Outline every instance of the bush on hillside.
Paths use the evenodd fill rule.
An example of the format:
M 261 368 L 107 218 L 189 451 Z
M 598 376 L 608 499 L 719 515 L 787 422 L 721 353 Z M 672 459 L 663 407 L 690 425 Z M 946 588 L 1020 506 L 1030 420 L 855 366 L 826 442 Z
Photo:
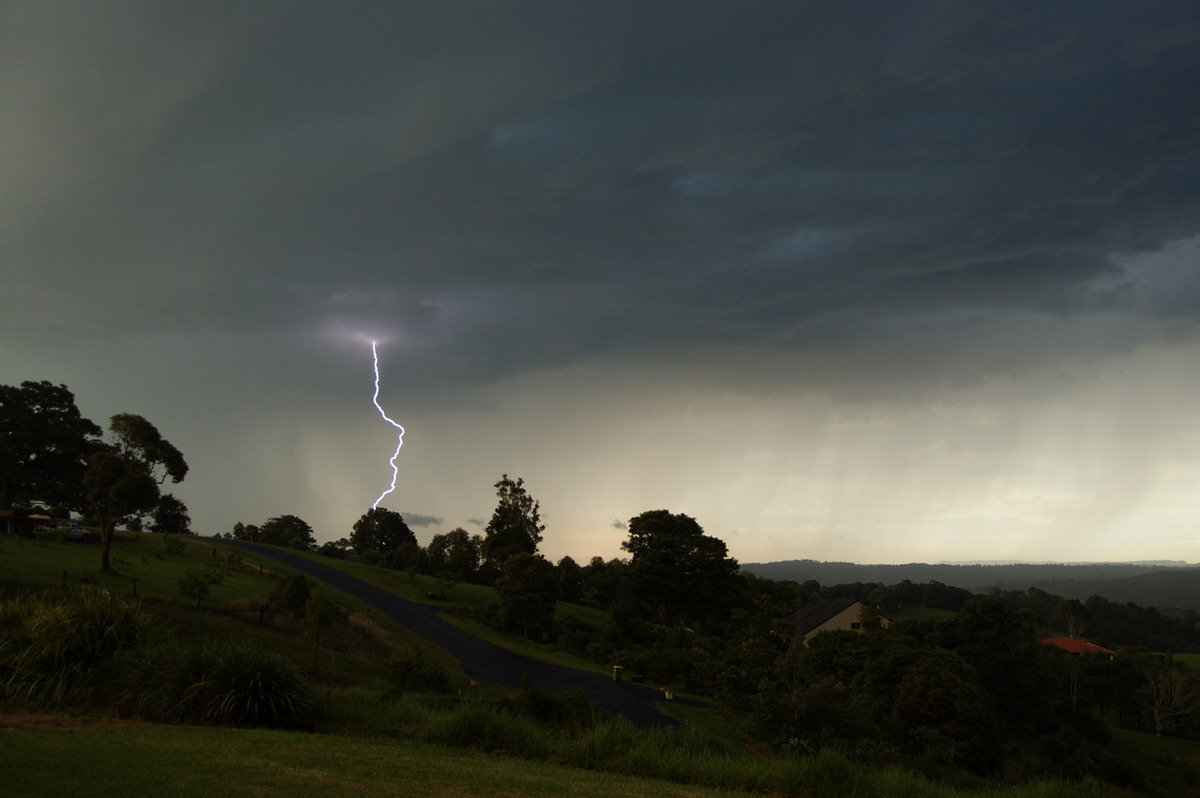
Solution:
M 131 650 L 114 659 L 92 683 L 88 696 L 94 704 L 113 708 L 125 716 L 161 722 L 277 728 L 300 728 L 311 724 L 313 700 L 299 672 L 276 653 L 247 641 L 213 639 L 189 645 L 172 642 Z
M 66 600 L 27 595 L 0 603 L 0 687 L 5 698 L 36 704 L 70 702 L 85 676 L 114 655 L 149 640 L 155 631 L 151 620 L 135 602 L 125 601 L 102 590 L 86 590 Z

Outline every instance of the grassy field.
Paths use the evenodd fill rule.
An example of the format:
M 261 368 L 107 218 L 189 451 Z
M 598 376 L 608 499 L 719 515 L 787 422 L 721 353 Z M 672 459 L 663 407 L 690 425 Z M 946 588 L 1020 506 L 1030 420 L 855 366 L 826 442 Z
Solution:
M 100 547 L 94 544 L 45 541 L 20 537 L 0 536 L 0 582 L 43 585 L 47 587 L 68 587 L 81 584 L 93 584 L 121 595 L 185 601 L 179 594 L 178 581 L 188 570 L 221 564 L 210 541 L 185 537 L 177 538 L 183 549 L 182 554 L 169 553 L 163 543 L 163 536 L 147 533 L 120 533 L 120 539 L 111 546 L 113 573 L 100 571 Z M 246 557 L 249 567 L 227 572 L 225 579 L 213 587 L 208 603 L 220 605 L 236 600 L 262 603 L 275 589 L 268 560 Z
M 137 596 L 171 635 L 181 640 L 219 637 L 236 638 L 250 636 L 287 657 L 311 677 L 318 668 L 324 684 L 384 684 L 388 679 L 389 663 L 405 651 L 419 651 L 428 659 L 439 663 L 464 685 L 467 680 L 456 660 L 376 611 L 339 593 L 336 600 L 346 608 L 346 622 L 326 636 L 321 648 L 319 664 L 314 644 L 305 636 L 298 617 L 278 610 L 279 575 L 288 570 L 266 558 L 244 553 L 240 567 L 230 568 L 223 559 L 230 550 L 204 538 L 179 538 L 183 546 L 181 553 L 165 553 L 161 536 L 151 533 L 121 533 L 122 539 L 112 544 L 114 574 L 100 571 L 100 551 L 97 545 L 0 536 L 0 598 L 5 584 L 70 592 L 92 585 L 126 597 Z M 194 601 L 179 594 L 179 581 L 189 570 L 221 568 L 225 576 L 204 602 L 204 610 L 195 610 Z M 275 607 L 266 624 L 258 624 L 258 608 L 273 599 Z
M 284 732 L 134 724 L 72 728 L 20 728 L 12 717 L 0 732 L 0 772 L 5 774 L 4 795 L 14 797 L 51 795 L 153 797 L 166 793 L 183 798 L 194 796 L 419 796 L 641 796 L 647 798 L 761 795 L 866 798 L 1126 798 L 1130 794 L 1092 783 L 1043 782 L 1038 784 L 962 790 L 935 784 L 899 770 L 860 768 L 839 757 L 817 758 L 807 762 L 763 763 L 764 773 L 789 767 L 790 778 L 768 790 L 751 792 L 684 784 L 454 749 L 420 742 Z
M 156 798 L 166 793 L 181 798 L 193 796 L 442 796 L 592 796 L 635 795 L 649 798 L 683 796 L 747 795 L 487 755 L 413 742 L 266 731 L 142 725 L 138 724 L 82 729 L 39 729 L 0 731 L 0 772 L 4 773 L 5 796 L 111 796 Z

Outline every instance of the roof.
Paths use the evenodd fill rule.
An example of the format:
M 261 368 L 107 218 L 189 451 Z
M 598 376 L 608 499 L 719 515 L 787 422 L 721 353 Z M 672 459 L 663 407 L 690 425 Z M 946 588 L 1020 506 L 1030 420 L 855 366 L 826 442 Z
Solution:
M 834 599 L 799 609 L 784 620 L 794 625 L 796 634 L 803 636 L 852 606 L 861 603 L 856 599 Z
M 1114 655 L 1116 652 L 1085 640 L 1075 639 L 1067 637 L 1052 637 L 1040 641 L 1044 644 L 1053 645 L 1072 654 L 1095 653 L 1110 655 Z

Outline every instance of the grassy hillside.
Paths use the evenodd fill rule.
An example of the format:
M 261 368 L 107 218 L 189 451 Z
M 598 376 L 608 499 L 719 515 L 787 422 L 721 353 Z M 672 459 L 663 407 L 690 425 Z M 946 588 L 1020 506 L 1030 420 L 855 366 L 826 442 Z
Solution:
M 838 748 L 779 756 L 747 742 L 743 718 L 736 713 L 672 706 L 683 728 L 648 732 L 595 714 L 573 697 L 557 699 L 526 691 L 489 688 L 471 692 L 456 664 L 386 619 L 347 600 L 344 622 L 324 640 L 320 662 L 299 618 L 281 608 L 281 568 L 248 556 L 231 564 L 212 540 L 187 539 L 181 549 L 167 550 L 160 535 L 131 535 L 114 548 L 116 575 L 98 572 L 99 550 L 94 546 L 0 537 L 0 599 L 31 592 L 66 595 L 96 588 L 124 596 L 138 595 L 141 605 L 173 638 L 186 641 L 231 638 L 256 640 L 306 673 L 315 695 L 315 720 L 306 732 L 157 725 L 64 717 L 62 707 L 49 721 L 31 717 L 16 702 L 0 708 L 0 772 L 6 773 L 6 795 L 158 795 L 165 789 L 177 794 L 330 795 L 716 795 L 945 796 L 949 798 L 1125 796 L 1129 793 L 1096 784 L 1047 782 L 1012 788 L 977 780 L 949 787 L 885 764 L 866 765 Z M 494 598 L 490 590 L 344 562 L 322 560 L 402 595 L 450 607 L 482 608 Z M 1200 743 L 1171 741 L 1171 751 L 1146 735 L 1122 735 L 1120 745 L 1147 752 L 1146 782 L 1164 796 L 1195 780 L 1173 762 L 1200 762 Z M 415 652 L 444 666 L 451 678 L 448 695 L 396 687 L 391 664 Z M 224 569 L 225 576 L 199 611 L 179 590 L 178 581 L 192 570 Z M 597 624 L 604 617 L 594 611 L 565 605 L 559 608 Z M 263 624 L 258 623 L 257 609 L 265 602 L 273 608 Z M 547 646 L 544 656 L 562 658 Z
M 389 663 L 407 652 L 418 651 L 466 681 L 456 661 L 372 609 L 339 594 L 338 601 L 345 605 L 345 620 L 323 640 L 319 663 L 313 643 L 305 634 L 298 614 L 282 608 L 281 579 L 286 570 L 272 561 L 249 554 L 236 554 L 232 563 L 227 558 L 227 550 L 206 539 L 179 537 L 176 552 L 165 551 L 163 536 L 149 533 L 124 534 L 112 547 L 114 574 L 99 571 L 100 552 L 96 545 L 0 536 L 0 598 L 34 589 L 47 590 L 53 595 L 72 595 L 82 589 L 99 588 L 123 597 L 136 597 L 171 638 L 184 641 L 217 638 L 250 638 L 285 656 L 311 677 L 319 667 L 321 681 L 328 685 L 385 684 L 389 677 Z M 223 575 L 199 610 L 194 599 L 181 595 L 179 582 L 187 573 L 211 570 Z M 264 623 L 260 623 L 260 607 L 269 607 Z

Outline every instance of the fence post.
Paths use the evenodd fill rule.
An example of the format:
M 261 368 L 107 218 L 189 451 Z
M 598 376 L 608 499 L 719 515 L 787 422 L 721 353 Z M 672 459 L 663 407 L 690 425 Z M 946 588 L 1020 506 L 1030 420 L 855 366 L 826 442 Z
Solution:
M 62 583 L 62 587 L 65 588 L 67 584 L 67 571 L 65 568 L 63 572 Z
M 137 579 L 133 577 L 132 582 L 133 597 L 138 597 L 137 590 Z

